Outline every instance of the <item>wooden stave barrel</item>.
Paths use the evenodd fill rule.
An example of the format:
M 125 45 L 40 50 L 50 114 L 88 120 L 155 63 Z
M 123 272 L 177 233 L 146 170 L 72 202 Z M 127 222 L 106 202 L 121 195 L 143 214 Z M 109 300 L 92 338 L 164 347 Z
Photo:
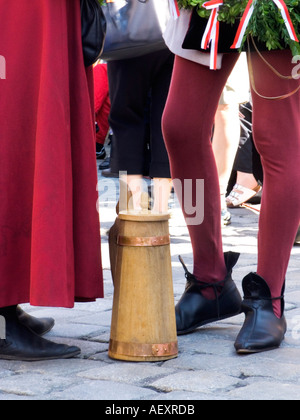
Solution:
M 128 361 L 143 361 L 154 362 L 172 359 L 178 356 L 178 345 L 176 327 L 170 248 L 169 221 L 169 214 L 136 213 L 127 211 L 119 213 L 118 224 L 119 229 L 115 273 L 115 288 L 109 351 L 109 358 Z

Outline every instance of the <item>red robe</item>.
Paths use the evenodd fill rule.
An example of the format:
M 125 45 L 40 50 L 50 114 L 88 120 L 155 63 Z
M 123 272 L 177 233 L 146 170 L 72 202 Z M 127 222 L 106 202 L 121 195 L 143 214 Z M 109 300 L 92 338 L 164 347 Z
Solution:
M 97 193 L 97 177 L 95 151 L 93 88 L 93 73 L 91 68 L 84 69 L 81 40 L 80 0 L 0 0 L 1 27 L 0 44 L 0 56 L 5 58 L 6 78 L 0 77 L 0 307 L 28 302 L 34 305 L 72 307 L 75 300 L 91 301 L 103 296 L 103 282 L 100 249 L 100 235 L 99 216 L 96 209 Z
M 98 124 L 99 130 L 96 136 L 96 141 L 100 144 L 104 144 L 108 133 L 109 127 L 109 115 L 111 107 L 109 93 L 109 86 L 107 70 L 107 64 L 97 64 L 94 68 L 95 101 L 95 108 L 96 120 Z

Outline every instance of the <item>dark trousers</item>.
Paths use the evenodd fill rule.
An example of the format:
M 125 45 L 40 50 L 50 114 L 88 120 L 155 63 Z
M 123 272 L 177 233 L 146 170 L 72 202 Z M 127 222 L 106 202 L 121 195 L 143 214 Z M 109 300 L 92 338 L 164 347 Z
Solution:
M 126 171 L 130 175 L 148 175 L 154 178 L 170 178 L 169 160 L 162 133 L 161 124 L 162 116 L 169 90 L 173 67 L 174 57 L 168 50 L 164 50 L 133 59 L 114 61 L 108 64 L 108 72 L 111 104 L 110 125 L 114 134 L 113 154 L 111 158 L 111 168 L 113 172 Z M 147 148 L 148 141 L 150 145 L 150 163 Z

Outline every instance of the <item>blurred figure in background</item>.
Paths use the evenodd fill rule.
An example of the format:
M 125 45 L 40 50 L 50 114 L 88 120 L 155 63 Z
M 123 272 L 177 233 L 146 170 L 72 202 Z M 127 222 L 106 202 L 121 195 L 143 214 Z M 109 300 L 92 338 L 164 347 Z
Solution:
M 223 225 L 227 225 L 231 223 L 231 215 L 227 208 L 226 197 L 227 188 L 236 154 L 238 149 L 241 133 L 239 105 L 249 100 L 250 89 L 246 55 L 242 54 L 228 79 L 221 96 L 215 118 L 213 141 L 213 147 L 214 155 L 216 160 L 219 178 L 221 197 L 221 216 Z
M 162 116 L 169 90 L 173 67 L 174 56 L 166 47 L 164 50 L 152 53 L 136 58 L 112 61 L 108 63 L 109 88 L 111 101 L 110 123 L 113 133 L 113 154 L 110 161 L 110 168 L 113 173 L 127 172 L 127 178 L 122 180 L 127 184 L 133 196 L 132 203 L 135 210 L 141 210 L 142 176 L 150 176 L 154 181 L 154 212 L 164 212 L 168 210 L 168 202 L 172 185 L 170 172 L 168 155 L 166 150 L 162 133 L 161 122 Z M 150 115 L 149 121 L 150 137 L 150 165 L 148 165 L 145 144 L 147 126 L 146 121 L 147 115 Z
M 95 110 L 97 127 L 96 140 L 96 155 L 97 159 L 104 159 L 106 156 L 106 152 L 104 146 L 105 141 L 107 137 L 109 129 L 109 123 L 108 119 L 110 111 L 110 105 L 109 88 L 107 70 L 107 64 L 99 63 L 94 66 L 94 74 Z

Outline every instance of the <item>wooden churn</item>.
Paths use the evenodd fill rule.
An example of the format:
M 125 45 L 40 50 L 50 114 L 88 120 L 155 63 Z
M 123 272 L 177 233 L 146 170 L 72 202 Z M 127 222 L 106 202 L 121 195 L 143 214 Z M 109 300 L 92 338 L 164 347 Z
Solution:
M 170 247 L 169 222 L 169 214 L 153 214 L 149 212 L 137 213 L 126 211 L 119 214 L 116 223 L 118 233 L 116 237 L 117 244 L 116 249 L 115 265 L 112 269 L 115 285 L 109 353 L 109 358 L 128 361 L 146 361 L 151 362 L 167 360 L 178 356 L 178 347 L 175 314 Z

